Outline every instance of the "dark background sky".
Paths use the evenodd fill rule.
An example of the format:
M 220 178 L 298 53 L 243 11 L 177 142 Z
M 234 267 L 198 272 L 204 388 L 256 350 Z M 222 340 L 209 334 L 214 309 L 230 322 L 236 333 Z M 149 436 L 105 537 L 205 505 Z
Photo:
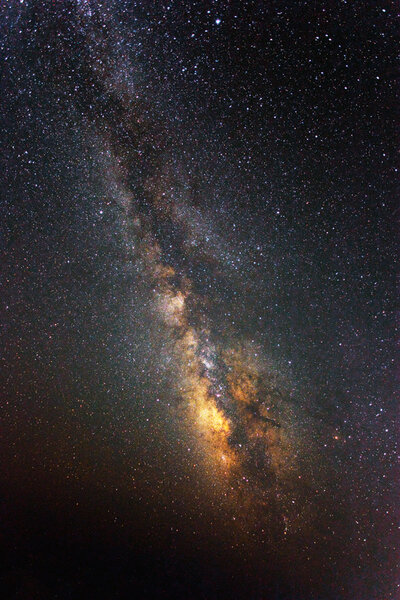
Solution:
M 389 2 L 78 2 L 24 1 L 1 4 L 2 131 L 1 244 L 2 405 L 1 507 L 6 557 L 3 580 L 13 598 L 125 597 L 135 589 L 142 598 L 230 597 L 379 600 L 398 597 L 398 474 L 395 324 L 398 220 L 396 142 L 396 5 Z M 232 336 L 254 340 L 279 376 L 290 384 L 296 405 L 299 454 L 304 453 L 303 487 L 293 491 L 316 518 L 284 544 L 273 532 L 267 543 L 257 528 L 232 531 L 230 510 L 212 489 L 190 474 L 176 419 L 165 409 L 172 397 L 151 318 L 150 283 L 127 247 L 132 240 L 126 229 L 134 214 L 121 209 L 114 185 L 129 192 L 136 210 L 161 248 L 163 263 L 191 281 L 196 295 L 206 298 L 211 334 L 229 342 Z M 185 222 L 160 218 L 150 198 L 149 179 L 168 192 L 184 213 Z M 187 251 L 188 230 L 196 250 Z M 148 400 L 159 393 L 160 408 Z

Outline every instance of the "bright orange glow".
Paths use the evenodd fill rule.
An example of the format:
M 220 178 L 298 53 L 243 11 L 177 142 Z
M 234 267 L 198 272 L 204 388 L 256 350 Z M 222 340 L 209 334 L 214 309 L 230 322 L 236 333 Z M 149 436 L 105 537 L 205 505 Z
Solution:
M 198 413 L 199 419 L 199 423 L 201 427 L 205 427 L 211 431 L 219 433 L 229 434 L 230 430 L 229 424 L 227 420 L 221 411 L 209 401 L 207 403 L 200 407 Z

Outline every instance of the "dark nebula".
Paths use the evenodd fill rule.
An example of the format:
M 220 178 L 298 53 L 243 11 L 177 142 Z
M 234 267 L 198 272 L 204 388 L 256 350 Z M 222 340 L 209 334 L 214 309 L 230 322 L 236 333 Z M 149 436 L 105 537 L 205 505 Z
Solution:
M 398 254 L 396 132 L 396 6 L 389 2 L 222 1 L 12 0 L 1 3 L 1 286 L 0 309 L 2 326 L 0 500 L 3 559 L 1 570 L 3 597 L 21 599 L 124 598 L 310 600 L 399 600 L 399 418 L 396 388 L 396 261 Z

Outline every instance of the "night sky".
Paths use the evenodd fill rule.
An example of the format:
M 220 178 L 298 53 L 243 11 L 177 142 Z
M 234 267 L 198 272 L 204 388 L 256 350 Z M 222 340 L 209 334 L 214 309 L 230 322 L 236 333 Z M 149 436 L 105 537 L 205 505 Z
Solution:
M 91 598 L 310 600 L 399 600 L 400 594 L 399 412 L 396 385 L 396 278 L 398 250 L 396 50 L 398 46 L 396 3 L 375 1 L 221 0 L 6 0 L 0 3 L 1 135 L 0 271 L 1 372 L 0 532 L 5 557 L 0 568 L 3 597 L 27 600 Z

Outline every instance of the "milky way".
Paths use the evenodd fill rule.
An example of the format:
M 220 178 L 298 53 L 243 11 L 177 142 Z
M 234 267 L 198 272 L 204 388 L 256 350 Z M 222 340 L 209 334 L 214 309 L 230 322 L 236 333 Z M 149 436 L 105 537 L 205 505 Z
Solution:
M 397 599 L 396 516 L 398 507 L 395 472 L 398 429 L 394 377 L 396 229 L 394 142 L 393 21 L 391 6 L 290 3 L 171 2 L 43 1 L 8 2 L 2 9 L 3 117 L 2 288 L 1 312 L 5 335 L 2 378 L 5 451 L 1 461 L 6 538 L 11 540 L 3 579 L 16 598 L 129 597 L 135 592 L 144 598 L 261 598 L 361 600 Z
M 101 137 L 96 143 L 107 155 L 104 195 L 121 209 L 127 257 L 147 286 L 142 303 L 149 305 L 146 326 L 149 330 L 148 341 L 151 348 L 156 347 L 159 355 L 152 360 L 156 381 L 162 370 L 167 380 L 167 390 L 160 389 L 157 403 L 173 397 L 175 426 L 187 440 L 188 445 L 194 444 L 200 475 L 219 486 L 223 495 L 230 495 L 240 513 L 247 515 L 262 502 L 265 517 L 269 517 L 268 504 L 280 494 L 278 515 L 274 501 L 274 512 L 285 535 L 292 519 L 288 517 L 290 506 L 286 486 L 294 480 L 301 436 L 296 433 L 296 403 L 289 385 L 260 346 L 229 322 L 229 315 L 212 305 L 220 300 L 213 287 L 199 293 L 193 271 L 196 265 L 207 269 L 212 279 L 233 279 L 233 292 L 246 286 L 246 273 L 238 273 L 234 280 L 231 271 L 235 264 L 235 252 L 216 231 L 211 219 L 204 216 L 200 208 L 193 206 L 190 196 L 190 177 L 176 161 L 170 165 L 170 146 L 163 141 L 169 131 L 160 131 L 160 123 L 147 121 L 136 101 L 138 96 L 121 84 L 121 69 L 125 78 L 135 80 L 135 69 L 124 61 L 122 66 L 104 53 L 103 45 L 97 52 L 96 30 L 92 31 L 88 13 L 84 12 L 82 20 L 89 55 L 85 73 L 96 92 L 90 101 L 89 112 Z M 137 176 L 138 153 L 146 156 L 145 144 L 150 142 L 153 149 L 151 165 Z M 172 255 L 166 251 L 165 232 L 169 227 Z M 308 451 L 312 453 L 312 443 L 308 440 Z M 300 517 L 298 513 L 294 520 L 299 524 Z M 118 129 L 114 127 L 118 113 Z M 85 107 L 89 101 L 85 92 Z M 139 293 L 136 287 L 131 294 Z

